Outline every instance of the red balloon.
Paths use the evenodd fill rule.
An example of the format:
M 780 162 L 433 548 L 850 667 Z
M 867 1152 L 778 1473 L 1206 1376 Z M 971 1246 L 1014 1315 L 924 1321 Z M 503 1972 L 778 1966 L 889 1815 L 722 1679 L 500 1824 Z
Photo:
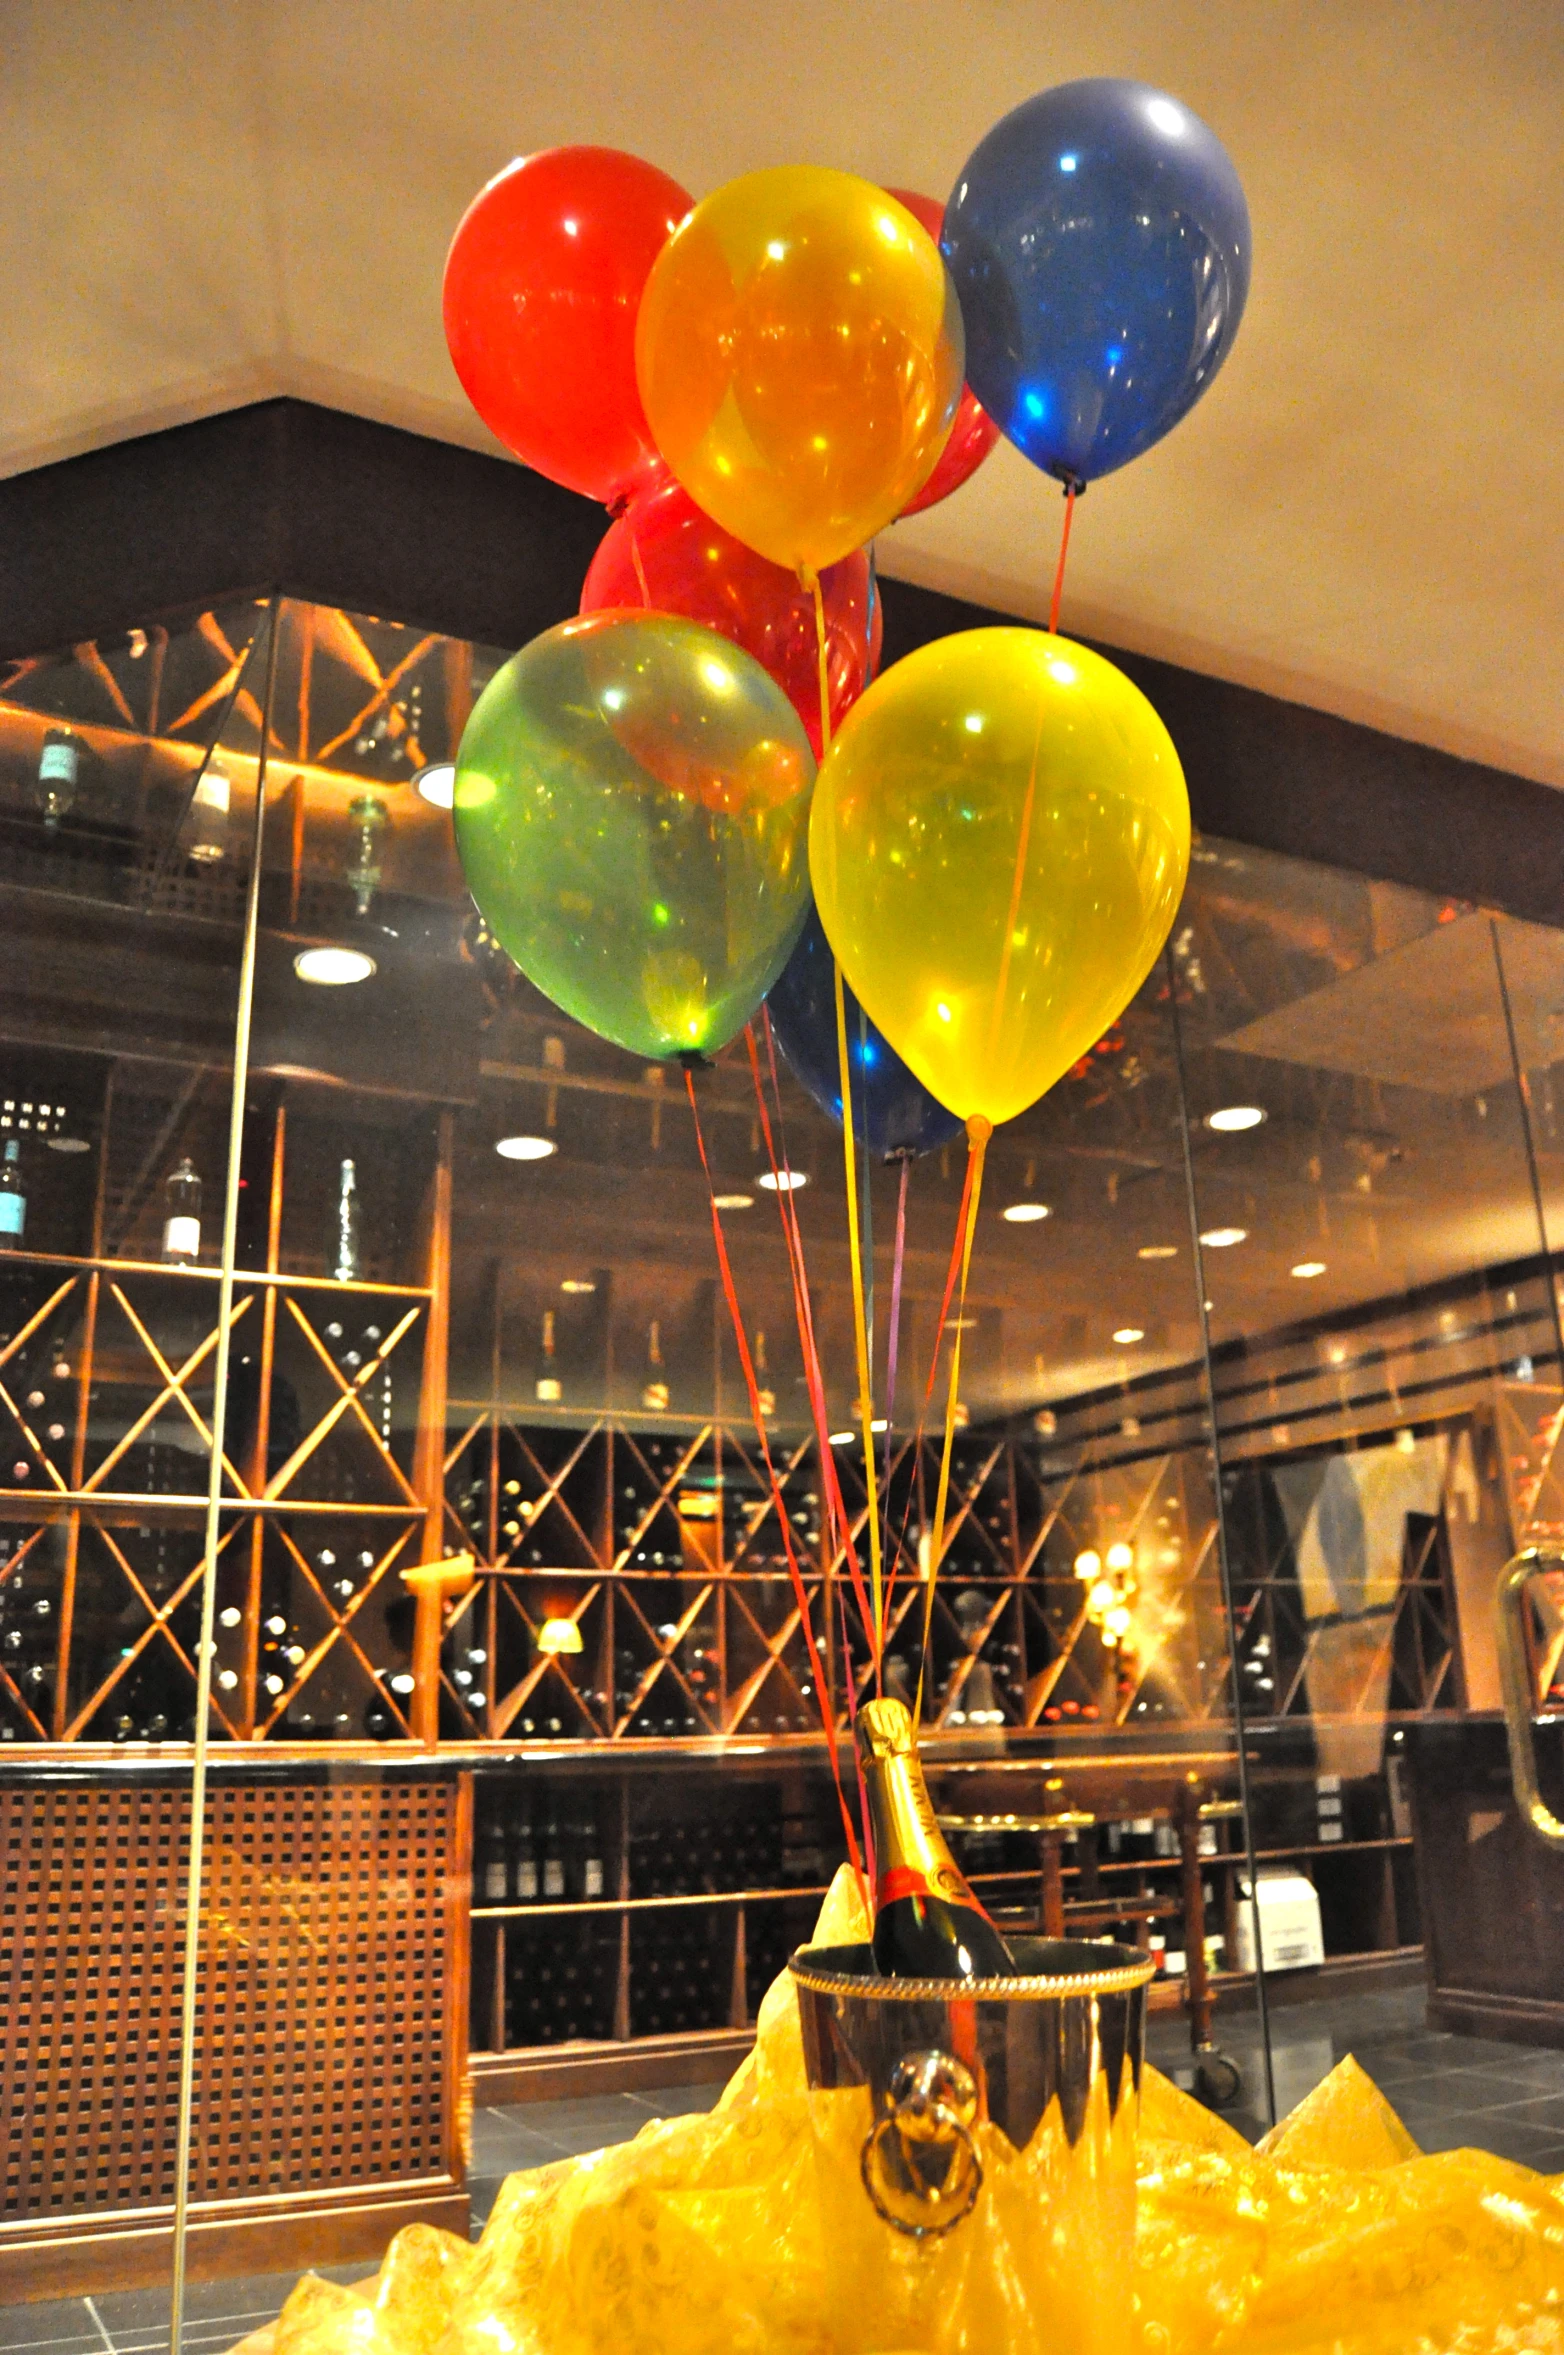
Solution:
M 512 163 L 474 198 L 456 232 L 446 265 L 443 299 L 446 339 L 458 376 L 483 422 L 525 463 L 556 482 L 612 506 L 645 479 L 657 456 L 636 385 L 633 342 L 641 296 L 651 265 L 693 202 L 686 192 L 656 168 L 626 153 L 590 145 L 550 149 Z
M 667 475 L 637 494 L 605 535 L 587 573 L 580 612 L 640 606 L 692 619 L 721 634 L 753 656 L 790 696 L 818 758 L 821 754 L 818 648 L 813 600 L 794 575 L 751 550 L 704 514 L 678 482 Z M 820 578 L 826 633 L 828 682 L 833 734 L 874 674 L 881 645 L 882 613 L 867 551 L 859 551 L 822 571 Z
M 910 516 L 942 501 L 969 479 L 1000 437 L 1000 427 L 987 415 L 968 386 L 964 385 L 956 416 L 943 451 L 928 481 L 901 512 Z M 938 244 L 942 230 L 944 206 L 935 199 L 897 188 L 886 191 L 915 217 Z

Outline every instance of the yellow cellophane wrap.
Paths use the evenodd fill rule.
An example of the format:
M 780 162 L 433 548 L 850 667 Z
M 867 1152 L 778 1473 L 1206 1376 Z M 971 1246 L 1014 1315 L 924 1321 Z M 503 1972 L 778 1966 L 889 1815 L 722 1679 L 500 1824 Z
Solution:
M 276 2324 L 272 2355 L 1067 2355 L 1108 2346 L 1129 2355 L 1564 2355 L 1564 2182 L 1473 2150 L 1424 2157 L 1366 2075 L 1347 2059 L 1258 2148 L 1148 2068 L 1141 2107 L 1136 2276 L 1106 2279 L 1049 2190 L 1059 2166 L 1047 2119 L 1021 2155 L 992 2126 L 976 2129 L 986 2178 L 974 2215 L 945 2238 L 916 2243 L 879 2222 L 861 2186 L 858 2155 L 871 2118 L 865 2090 L 808 2095 L 795 1997 L 785 1973 L 763 2000 L 756 2046 L 710 2114 L 650 2122 L 631 2143 L 508 2178 L 476 2248 L 422 2225 L 398 2233 L 377 2276 L 348 2290 L 305 2276 Z M 867 1935 L 856 1885 L 844 1870 L 826 1901 L 814 1942 L 839 1943 Z

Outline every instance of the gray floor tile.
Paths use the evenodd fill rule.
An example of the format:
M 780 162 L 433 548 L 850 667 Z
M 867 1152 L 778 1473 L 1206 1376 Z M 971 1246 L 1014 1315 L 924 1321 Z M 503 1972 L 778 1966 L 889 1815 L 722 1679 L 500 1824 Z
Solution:
M 644 2106 L 652 2115 L 667 2117 L 707 2113 L 713 2108 L 723 2089 L 720 2084 L 695 2084 L 663 2088 L 628 2097 Z

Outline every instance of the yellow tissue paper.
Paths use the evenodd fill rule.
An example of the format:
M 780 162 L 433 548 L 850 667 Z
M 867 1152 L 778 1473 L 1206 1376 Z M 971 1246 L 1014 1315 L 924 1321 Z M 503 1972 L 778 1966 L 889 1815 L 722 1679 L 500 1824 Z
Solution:
M 427 2226 L 398 2233 L 375 2279 L 345 2290 L 305 2276 L 278 2321 L 270 2355 L 1238 2355 L 1564 2355 L 1564 2183 L 1474 2150 L 1425 2158 L 1357 2063 L 1345 2060 L 1258 2148 L 1148 2068 L 1143 2084 L 1134 2278 L 1107 2279 L 1069 2213 L 1047 2120 L 1022 2154 L 992 2125 L 977 2126 L 985 2183 L 972 2218 L 944 2238 L 917 2242 L 892 2232 L 871 2210 L 858 2171 L 871 2108 L 864 2089 L 809 2096 L 795 1996 L 785 1973 L 763 1999 L 754 2049 L 709 2114 L 650 2122 L 632 2143 L 510 2177 L 474 2250 Z M 845 1943 L 868 1933 L 857 1885 L 844 1870 L 827 1899 L 814 1942 Z

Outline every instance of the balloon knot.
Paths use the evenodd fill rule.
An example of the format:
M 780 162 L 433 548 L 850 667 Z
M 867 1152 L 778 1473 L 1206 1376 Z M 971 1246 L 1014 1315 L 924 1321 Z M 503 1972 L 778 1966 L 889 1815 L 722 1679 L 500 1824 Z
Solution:
M 805 563 L 800 563 L 797 567 L 797 577 L 803 590 L 812 596 L 817 585 L 818 576 L 814 569 Z
M 966 1126 L 969 1146 L 975 1149 L 986 1145 L 993 1133 L 993 1122 L 981 1114 L 974 1114 L 967 1119 Z
M 1078 499 L 1084 496 L 1088 487 L 1086 480 L 1067 467 L 1054 467 L 1046 470 L 1060 483 L 1063 494 L 1067 496 L 1072 493 Z
M 632 493 L 627 490 L 618 493 L 606 503 L 606 510 L 611 522 L 615 522 L 621 518 L 631 503 Z
M 678 1051 L 677 1060 L 683 1070 L 690 1072 L 706 1070 L 716 1068 L 714 1062 L 700 1050 L 691 1049 Z

